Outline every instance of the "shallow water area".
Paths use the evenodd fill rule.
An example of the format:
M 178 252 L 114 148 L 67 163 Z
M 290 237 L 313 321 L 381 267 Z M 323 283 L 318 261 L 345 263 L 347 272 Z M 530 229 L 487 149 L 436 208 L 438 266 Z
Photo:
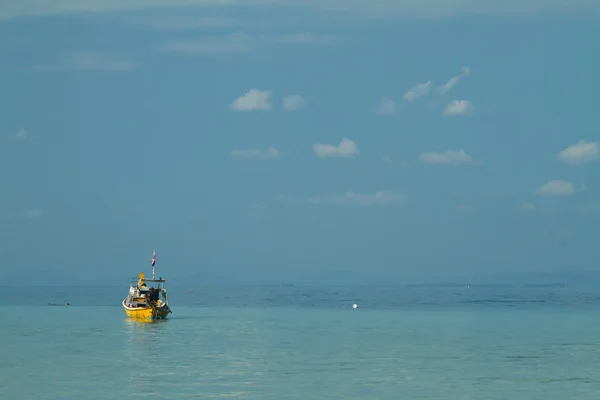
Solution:
M 535 399 L 598 398 L 600 391 L 599 297 L 593 292 L 527 289 L 497 289 L 479 292 L 450 296 L 452 289 L 304 288 L 221 289 L 199 295 L 182 292 L 171 295 L 173 312 L 167 320 L 150 323 L 126 319 L 117 296 L 111 304 L 111 290 L 101 291 L 95 305 L 82 305 L 76 288 L 47 289 L 43 297 L 24 296 L 28 301 L 2 307 L 3 315 L 0 372 L 0 390 L 7 399 L 100 399 L 157 397 L 173 399 L 202 398 L 285 399 Z M 69 300 L 71 307 L 50 307 L 43 304 Z M 358 303 L 360 308 L 352 309 L 352 303 Z

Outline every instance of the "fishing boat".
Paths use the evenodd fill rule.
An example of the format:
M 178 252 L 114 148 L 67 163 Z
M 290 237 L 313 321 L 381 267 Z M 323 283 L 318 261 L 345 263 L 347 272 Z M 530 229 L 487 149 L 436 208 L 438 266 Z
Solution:
M 159 320 L 167 318 L 168 314 L 172 312 L 168 304 L 168 297 L 165 285 L 166 280 L 160 277 L 156 280 L 155 273 L 156 252 L 155 251 L 151 262 L 152 268 L 152 279 L 145 279 L 145 275 L 143 272 L 139 273 L 138 278 L 131 281 L 127 297 L 121 302 L 127 316 L 131 318 L 149 321 Z

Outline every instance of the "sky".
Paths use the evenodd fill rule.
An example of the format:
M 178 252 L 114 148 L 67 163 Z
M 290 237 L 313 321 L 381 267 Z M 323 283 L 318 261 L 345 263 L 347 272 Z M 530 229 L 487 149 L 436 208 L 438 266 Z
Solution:
M 0 2 L 0 241 L 2 284 L 125 284 L 141 270 L 148 274 L 153 250 L 157 252 L 157 275 L 189 286 L 216 283 L 263 284 L 393 284 L 453 281 L 488 282 L 600 270 L 600 75 L 600 2 L 589 0 L 454 0 L 246 0 L 87 0 L 77 1 L 7 0 Z

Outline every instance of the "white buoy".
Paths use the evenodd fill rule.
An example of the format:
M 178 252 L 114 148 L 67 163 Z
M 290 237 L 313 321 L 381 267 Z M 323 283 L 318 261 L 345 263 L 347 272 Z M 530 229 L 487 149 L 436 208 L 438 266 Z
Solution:
M 358 306 L 357 304 L 353 304 L 353 308 L 355 309 L 359 307 Z

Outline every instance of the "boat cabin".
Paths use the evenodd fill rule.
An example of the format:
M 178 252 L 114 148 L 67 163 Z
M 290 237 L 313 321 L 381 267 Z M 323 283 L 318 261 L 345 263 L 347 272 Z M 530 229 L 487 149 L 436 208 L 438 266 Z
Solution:
M 131 308 L 146 307 L 163 303 L 167 303 L 167 292 L 165 288 L 165 280 L 161 278 L 155 279 L 144 279 L 144 275 L 142 272 L 138 279 L 132 279 L 130 283 L 130 287 L 128 296 L 126 300 L 126 306 Z

